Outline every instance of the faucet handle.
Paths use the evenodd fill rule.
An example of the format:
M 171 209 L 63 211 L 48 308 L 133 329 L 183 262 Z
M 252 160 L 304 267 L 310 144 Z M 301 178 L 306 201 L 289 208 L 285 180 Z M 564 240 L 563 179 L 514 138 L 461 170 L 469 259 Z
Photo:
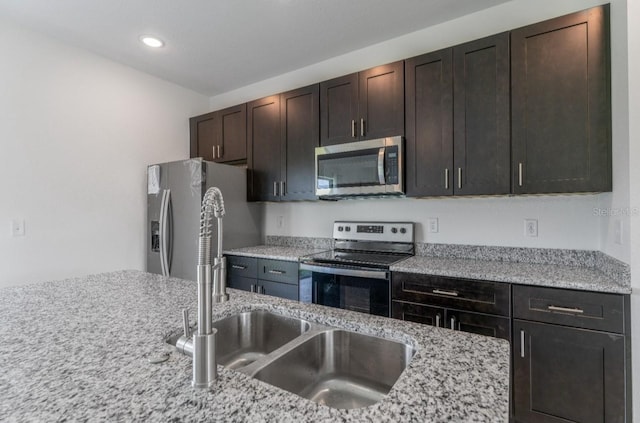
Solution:
M 190 338 L 191 334 L 189 323 L 189 314 L 188 309 L 184 309 L 182 310 L 183 318 L 183 330 L 185 338 Z

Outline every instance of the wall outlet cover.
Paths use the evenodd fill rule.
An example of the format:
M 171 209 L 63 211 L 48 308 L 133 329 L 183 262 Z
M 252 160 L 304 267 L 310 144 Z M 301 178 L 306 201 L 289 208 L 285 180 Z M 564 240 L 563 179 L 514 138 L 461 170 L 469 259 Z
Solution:
M 525 219 L 524 222 L 524 235 L 527 237 L 537 237 L 538 235 L 538 220 L 536 219 Z
M 439 227 L 438 218 L 429 218 L 428 221 L 428 232 L 431 233 L 438 233 L 439 231 Z

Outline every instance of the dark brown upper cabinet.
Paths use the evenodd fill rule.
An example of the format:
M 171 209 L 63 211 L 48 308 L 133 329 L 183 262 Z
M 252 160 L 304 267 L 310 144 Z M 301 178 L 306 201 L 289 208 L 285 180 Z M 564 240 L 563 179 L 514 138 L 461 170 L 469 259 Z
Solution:
M 400 61 L 326 81 L 320 84 L 320 99 L 321 121 L 320 140 L 321 145 L 330 145 L 390 136 L 404 135 L 404 62 Z
M 281 152 L 280 95 L 274 95 L 247 103 L 247 133 L 248 155 L 248 196 L 250 201 L 278 201 L 281 182 Z
M 190 157 L 202 157 L 207 160 L 225 163 L 246 161 L 247 157 L 246 116 L 246 103 L 221 110 L 190 118 Z
M 281 111 L 280 115 L 282 144 L 282 154 L 281 173 L 283 182 L 279 196 L 283 200 L 303 200 L 316 199 L 315 192 L 315 148 L 319 146 L 319 84 L 309 86 L 281 94 L 280 99 Z
M 454 115 L 454 166 L 453 173 L 455 195 L 510 194 L 510 121 L 509 117 L 510 105 L 509 80 L 509 33 L 503 33 L 453 47 Z
M 406 60 L 405 65 L 406 97 L 406 191 L 408 196 L 436 196 L 453 194 L 453 185 L 450 179 L 450 173 L 453 168 L 453 88 L 452 49 L 449 48 Z
M 249 159 L 248 163 L 249 171 L 249 199 L 253 201 L 281 201 L 315 199 L 314 150 L 319 144 L 319 85 L 309 86 L 248 103 L 248 119 Z
M 514 193 L 597 192 L 611 191 L 611 116 L 610 83 L 609 8 L 605 5 L 511 31 L 512 79 L 512 173 Z
M 406 137 L 407 195 L 414 196 L 505 194 L 510 192 L 509 78 L 509 39 L 508 32 L 406 60 Z

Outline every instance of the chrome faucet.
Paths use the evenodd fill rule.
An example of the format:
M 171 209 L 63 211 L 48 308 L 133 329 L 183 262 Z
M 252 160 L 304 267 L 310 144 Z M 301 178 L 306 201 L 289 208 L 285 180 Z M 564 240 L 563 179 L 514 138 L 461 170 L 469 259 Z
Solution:
M 193 372 L 192 387 L 210 389 L 213 385 L 217 376 L 215 348 L 215 341 L 216 329 L 212 328 L 212 304 L 227 301 L 229 297 L 226 291 L 226 260 L 222 255 L 222 236 L 223 232 L 222 219 L 225 213 L 223 197 L 221 191 L 215 187 L 211 187 L 206 192 L 203 199 L 200 218 L 200 227 L 197 271 L 198 309 L 197 315 L 198 325 L 197 332 L 193 334 L 192 340 L 189 340 L 188 312 L 183 311 L 184 327 L 185 335 L 178 340 L 179 350 L 187 354 L 191 352 L 193 360 Z M 211 245 L 212 219 L 215 215 L 217 222 L 217 253 L 212 267 L 211 258 Z

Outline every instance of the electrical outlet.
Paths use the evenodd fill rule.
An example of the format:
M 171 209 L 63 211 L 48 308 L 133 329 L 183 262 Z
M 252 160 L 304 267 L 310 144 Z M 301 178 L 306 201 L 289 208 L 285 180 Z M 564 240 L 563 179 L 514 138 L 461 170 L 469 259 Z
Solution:
M 537 237 L 538 235 L 538 220 L 536 219 L 525 219 L 524 222 L 524 235 L 527 237 Z
M 276 221 L 277 227 L 278 229 L 282 229 L 284 225 L 284 217 L 280 215 L 281 216 L 277 216 L 277 223 Z
M 429 218 L 428 221 L 428 232 L 431 233 L 438 233 L 439 231 L 439 229 L 438 218 Z
M 16 237 L 20 237 L 25 235 L 25 223 L 24 219 L 15 219 L 10 222 L 10 232 L 11 236 Z

